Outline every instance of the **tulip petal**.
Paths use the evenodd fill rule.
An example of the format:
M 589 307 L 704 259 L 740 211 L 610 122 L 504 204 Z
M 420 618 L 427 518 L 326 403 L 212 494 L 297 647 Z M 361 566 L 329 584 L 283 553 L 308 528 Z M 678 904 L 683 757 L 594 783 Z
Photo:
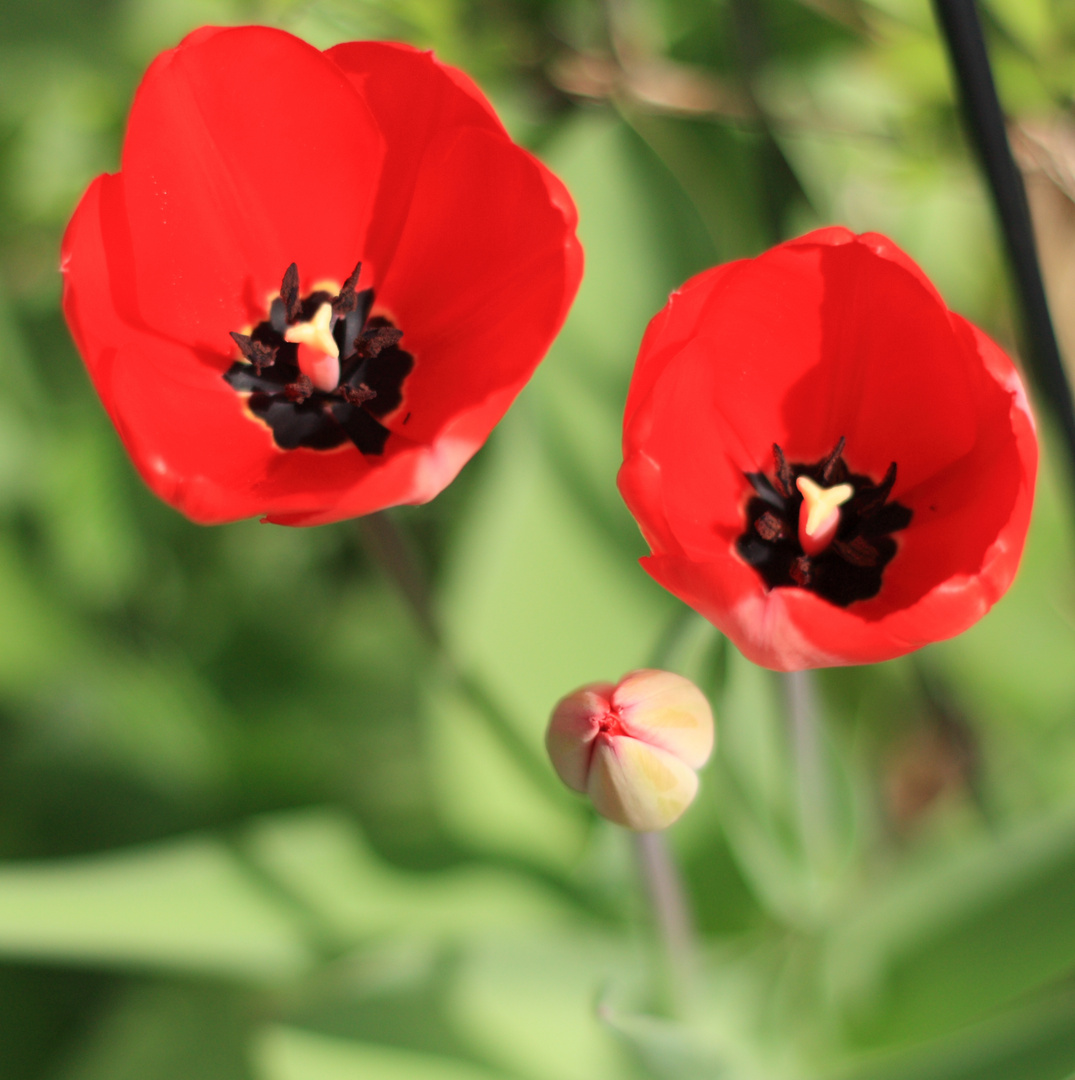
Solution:
M 207 377 L 187 346 L 120 317 L 116 296 L 125 284 L 101 224 L 115 202 L 109 195 L 122 188 L 122 176 L 100 176 L 82 199 L 64 237 L 64 311 L 95 385 L 143 479 L 153 491 L 197 522 L 209 524 L 268 513 L 294 524 L 336 519 L 402 502 L 427 500 L 447 483 L 463 463 L 448 444 L 421 448 L 402 439 L 387 459 L 366 458 L 350 445 L 327 454 L 302 449 L 285 453 L 275 447 L 269 429 L 247 415 L 242 398 L 212 371 L 216 359 L 208 354 L 201 362 L 212 374 Z M 466 457 L 477 447 L 466 443 Z
M 518 392 L 550 346 L 565 312 L 565 297 L 574 296 L 578 281 L 564 252 L 574 250 L 561 210 L 549 200 L 543 170 L 501 137 L 480 129 L 464 128 L 439 138 L 431 145 L 416 184 L 411 209 L 402 235 L 378 286 L 378 301 L 404 332 L 404 345 L 415 358 L 415 369 L 403 388 L 403 403 L 383 423 L 418 440 L 432 439 L 457 410 L 511 386 Z M 489 417 L 489 427 L 500 417 Z
M 569 787 L 578 792 L 586 792 L 594 740 L 597 734 L 599 721 L 609 715 L 613 685 L 609 683 L 595 683 L 579 689 L 561 700 L 554 709 L 546 735 L 546 750 L 561 780 Z
M 625 676 L 616 687 L 612 697 L 612 704 L 625 732 L 635 738 L 668 751 L 693 769 L 699 769 L 708 759 L 713 747 L 714 731 L 712 714 L 708 701 L 699 689 L 687 679 L 674 673 L 656 670 L 640 670 Z
M 231 355 L 227 333 L 265 318 L 265 298 L 278 288 L 284 271 L 292 261 L 298 263 L 304 288 L 324 278 L 342 282 L 360 255 L 385 152 L 382 137 L 370 110 L 336 66 L 315 49 L 291 35 L 264 27 L 244 27 L 193 36 L 158 58 L 146 74 L 132 109 L 123 156 L 124 186 L 133 260 L 137 268 L 137 303 L 142 319 L 150 326 L 196 345 Z
M 462 85 L 453 70 L 437 62 L 432 54 L 404 44 L 387 42 L 355 42 L 336 45 L 324 54 L 336 65 L 377 116 L 387 149 L 376 205 L 364 251 L 367 258 L 380 270 L 389 265 L 404 229 L 430 143 L 441 133 L 467 127 L 486 131 L 507 141 L 508 136 L 486 100 L 468 79 Z
M 673 823 L 693 800 L 698 788 L 698 779 L 694 770 L 667 751 L 627 736 L 600 739 L 595 749 L 589 777 L 588 792 L 595 807 L 604 817 L 637 831 L 657 831 Z

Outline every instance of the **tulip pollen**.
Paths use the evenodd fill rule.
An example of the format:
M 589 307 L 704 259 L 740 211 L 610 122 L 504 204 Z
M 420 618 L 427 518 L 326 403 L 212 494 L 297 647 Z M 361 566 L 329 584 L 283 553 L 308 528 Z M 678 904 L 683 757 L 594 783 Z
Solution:
M 339 348 L 333 336 L 333 316 L 332 305 L 326 301 L 318 307 L 312 319 L 288 326 L 284 335 L 285 342 L 297 344 L 298 364 L 302 373 L 308 376 L 315 387 L 325 392 L 330 392 L 336 388 L 339 382 L 340 367 L 339 362 Z
M 829 488 L 822 487 L 808 476 L 802 475 L 796 479 L 796 486 L 803 498 L 799 514 L 799 539 L 804 552 L 811 556 L 818 555 L 827 548 L 835 536 L 840 522 L 840 506 L 853 498 L 854 490 L 850 484 L 845 483 Z

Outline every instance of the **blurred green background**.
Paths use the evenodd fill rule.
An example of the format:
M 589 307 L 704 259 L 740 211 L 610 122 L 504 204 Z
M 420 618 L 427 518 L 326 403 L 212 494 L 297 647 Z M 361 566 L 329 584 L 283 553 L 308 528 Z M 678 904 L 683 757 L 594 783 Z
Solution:
M 636 567 L 644 546 L 614 487 L 622 403 L 644 323 L 688 274 L 832 221 L 888 233 L 924 266 L 951 304 L 1012 347 L 1014 319 L 990 210 L 963 138 L 927 0 L 106 0 L 0 1 L 0 1076 L 17 1080 L 695 1080 L 1063 1079 L 1075 1073 L 1075 606 L 1071 491 L 1048 439 L 1027 557 L 1012 593 L 972 632 L 897 663 L 821 673 L 812 745 L 787 718 L 784 680 L 749 665 Z M 201 23 L 279 24 L 320 46 L 369 36 L 411 40 L 473 74 L 517 137 L 557 169 L 578 201 L 588 275 L 563 335 L 511 413 L 455 484 L 431 505 L 390 514 L 425 570 L 445 645 L 430 646 L 374 557 L 378 528 L 354 522 L 305 531 L 248 523 L 206 530 L 189 524 L 141 487 L 88 383 L 59 314 L 59 235 L 82 189 L 97 172 L 116 168 L 125 112 L 148 60 Z M 698 924 L 702 968 L 673 1016 L 629 838 L 507 751 L 494 719 L 538 762 L 549 708 L 574 686 L 656 661 L 696 678 L 714 700 L 721 738 L 697 803 L 670 835 Z M 1075 1 L 988 0 L 983 6 L 1002 97 L 1017 126 L 1062 339 L 1075 348 L 1075 135 Z

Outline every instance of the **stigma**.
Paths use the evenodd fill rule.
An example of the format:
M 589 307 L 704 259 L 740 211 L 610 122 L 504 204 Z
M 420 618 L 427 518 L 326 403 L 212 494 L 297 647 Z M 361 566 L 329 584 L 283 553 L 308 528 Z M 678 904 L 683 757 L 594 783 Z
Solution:
M 800 475 L 796 480 L 796 486 L 803 497 L 799 514 L 798 533 L 801 546 L 807 557 L 821 554 L 833 542 L 840 523 L 840 506 L 849 501 L 855 493 L 851 484 L 843 483 L 826 489 L 807 476 Z
M 327 301 L 319 306 L 310 321 L 289 324 L 284 335 L 284 340 L 297 345 L 297 360 L 300 371 L 310 379 L 314 387 L 326 393 L 332 392 L 339 385 L 340 377 L 339 348 L 333 336 L 333 311 L 331 303 Z

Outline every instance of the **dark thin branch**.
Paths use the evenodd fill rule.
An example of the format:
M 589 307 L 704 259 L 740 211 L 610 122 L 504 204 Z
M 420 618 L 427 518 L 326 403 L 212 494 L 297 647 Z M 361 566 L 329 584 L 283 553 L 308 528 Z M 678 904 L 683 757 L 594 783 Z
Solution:
M 1075 483 L 1075 403 L 1061 358 L 1048 307 L 1025 188 L 1008 141 L 1005 123 L 994 82 L 975 0 L 934 0 L 935 13 L 942 29 L 958 87 L 967 129 L 986 175 L 1003 234 L 1021 308 L 1027 363 L 1033 380 L 1064 438 L 1072 479 Z

